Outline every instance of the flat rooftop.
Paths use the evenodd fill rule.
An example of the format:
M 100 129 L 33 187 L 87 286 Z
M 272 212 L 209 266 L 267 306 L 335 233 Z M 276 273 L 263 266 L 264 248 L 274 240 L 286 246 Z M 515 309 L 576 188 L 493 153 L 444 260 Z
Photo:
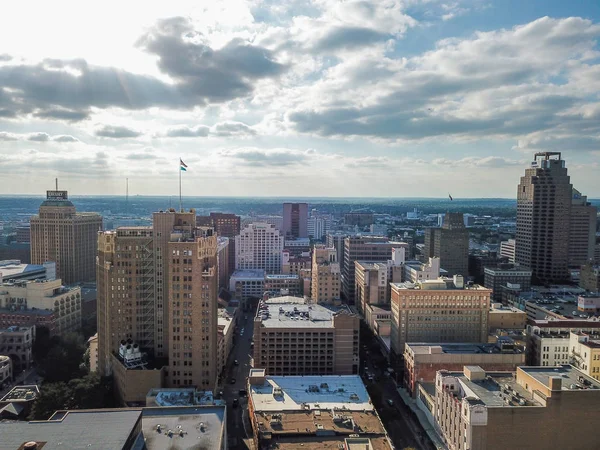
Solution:
M 37 272 L 45 272 L 45 268 L 43 265 L 29 264 L 23 264 L 19 261 L 11 260 L 6 261 L 0 261 L 0 272 L 2 275 L 3 279 L 8 280 L 15 277 L 24 277 L 29 274 L 33 274 Z
M 549 377 L 558 377 L 562 378 L 561 389 L 562 391 L 579 390 L 583 387 L 593 390 L 600 390 L 600 382 L 578 370 L 574 367 L 569 365 L 561 365 L 563 366 L 549 367 L 521 367 L 518 369 L 531 376 L 548 387 L 549 387 Z M 579 380 L 585 380 L 584 384 Z
M 338 307 L 326 305 L 312 304 L 307 304 L 295 302 L 291 303 L 283 302 L 271 303 L 260 303 L 257 313 L 257 319 L 261 321 L 262 326 L 266 328 L 333 328 L 333 322 L 332 321 L 335 314 L 343 311 L 351 314 L 351 312 L 347 305 L 343 305 Z
M 13 387 L 5 396 L 0 399 L 0 401 L 5 402 L 22 402 L 33 401 L 39 394 L 39 389 L 37 385 L 22 385 Z
M 243 278 L 264 279 L 265 271 L 261 269 L 240 269 L 242 270 L 237 270 L 232 273 L 231 278 L 235 278 L 239 279 Z
M 322 410 L 331 410 L 335 408 L 342 408 L 346 411 L 370 411 L 374 409 L 362 380 L 358 375 L 330 375 L 326 376 L 279 376 L 267 377 L 264 385 L 250 385 L 249 397 L 251 396 L 256 411 L 296 411 L 301 412 L 307 409 Z M 281 390 L 281 396 L 277 393 Z
M 501 351 L 499 347 L 494 343 L 487 344 L 467 343 L 406 343 L 406 350 L 410 349 L 415 355 L 430 354 L 436 354 L 430 352 L 431 347 L 441 349 L 441 354 L 506 354 L 506 351 Z M 514 349 L 511 353 L 519 354 L 524 353 L 519 349 Z
M 225 406 L 213 406 L 209 407 L 185 407 L 89 410 L 71 411 L 57 411 L 49 421 L 22 422 L 6 421 L 0 423 L 0 448 L 15 450 L 28 441 L 44 442 L 43 450 L 81 449 L 102 450 L 123 448 L 130 438 L 136 439 L 135 448 L 140 448 L 143 443 L 148 450 L 174 450 L 221 449 L 224 429 Z M 135 435 L 135 426 L 141 420 L 141 433 Z M 159 424 L 162 431 L 156 431 Z M 174 432 L 169 436 L 168 430 Z
M 295 274 L 268 274 L 264 276 L 266 280 L 299 280 L 299 275 Z

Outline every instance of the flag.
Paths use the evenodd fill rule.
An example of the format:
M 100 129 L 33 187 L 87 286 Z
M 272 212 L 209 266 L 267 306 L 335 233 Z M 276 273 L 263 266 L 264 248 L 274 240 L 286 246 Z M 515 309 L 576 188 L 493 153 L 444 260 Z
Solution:
M 449 198 L 452 202 L 453 200 L 453 199 L 451 195 L 449 193 Z
M 187 167 L 188 167 L 180 158 L 180 170 L 183 171 L 187 171 Z

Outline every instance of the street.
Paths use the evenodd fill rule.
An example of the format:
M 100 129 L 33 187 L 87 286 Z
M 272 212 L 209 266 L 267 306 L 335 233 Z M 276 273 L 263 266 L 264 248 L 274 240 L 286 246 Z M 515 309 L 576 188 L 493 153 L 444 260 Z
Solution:
M 16 376 L 15 381 L 5 386 L 0 392 L 0 399 L 4 397 L 14 386 L 19 385 L 32 385 L 41 383 L 41 377 L 37 373 L 35 368 L 31 368 L 22 372 Z
M 246 382 L 250 367 L 251 351 L 251 344 L 253 333 L 253 324 L 254 310 L 242 314 L 236 329 L 232 351 L 229 357 L 222 383 L 223 398 L 227 404 L 227 426 L 231 449 L 250 449 L 252 433 L 247 410 L 247 397 L 239 395 L 239 391 L 247 389 Z M 239 403 L 238 407 L 233 407 L 234 399 L 238 399 Z M 236 359 L 239 365 L 233 364 Z M 230 382 L 235 378 L 235 384 Z M 240 333 L 243 328 L 243 334 Z

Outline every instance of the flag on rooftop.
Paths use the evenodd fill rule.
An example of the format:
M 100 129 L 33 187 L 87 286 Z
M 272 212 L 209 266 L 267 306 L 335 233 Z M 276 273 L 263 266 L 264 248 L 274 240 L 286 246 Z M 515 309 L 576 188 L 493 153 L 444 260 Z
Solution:
M 188 167 L 180 158 L 180 170 L 185 171 L 187 171 L 187 167 Z

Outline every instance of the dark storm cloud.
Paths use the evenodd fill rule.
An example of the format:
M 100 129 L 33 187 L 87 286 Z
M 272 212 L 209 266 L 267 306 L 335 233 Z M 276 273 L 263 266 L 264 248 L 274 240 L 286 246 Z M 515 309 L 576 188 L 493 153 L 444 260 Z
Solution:
M 208 136 L 210 129 L 208 126 L 201 125 L 194 127 L 181 126 L 172 128 L 167 131 L 166 137 L 204 137 Z
M 339 27 L 333 29 L 316 43 L 315 49 L 321 51 L 332 51 L 342 49 L 351 49 L 371 45 L 377 42 L 385 41 L 391 37 L 389 34 L 381 33 L 370 28 L 352 27 Z
M 254 89 L 253 82 L 259 79 L 278 76 L 285 70 L 285 66 L 276 62 L 273 53 L 264 48 L 252 45 L 240 39 L 234 39 L 219 50 L 214 50 L 204 43 L 202 35 L 195 32 L 188 19 L 177 17 L 159 21 L 155 27 L 139 40 L 138 45 L 148 52 L 157 55 L 159 68 L 176 80 L 178 90 L 185 95 L 191 97 L 198 103 L 221 101 L 249 95 Z
M 116 139 L 123 138 L 134 138 L 138 137 L 142 135 L 142 133 L 138 131 L 124 126 L 105 125 L 99 129 L 94 132 L 96 136 Z

